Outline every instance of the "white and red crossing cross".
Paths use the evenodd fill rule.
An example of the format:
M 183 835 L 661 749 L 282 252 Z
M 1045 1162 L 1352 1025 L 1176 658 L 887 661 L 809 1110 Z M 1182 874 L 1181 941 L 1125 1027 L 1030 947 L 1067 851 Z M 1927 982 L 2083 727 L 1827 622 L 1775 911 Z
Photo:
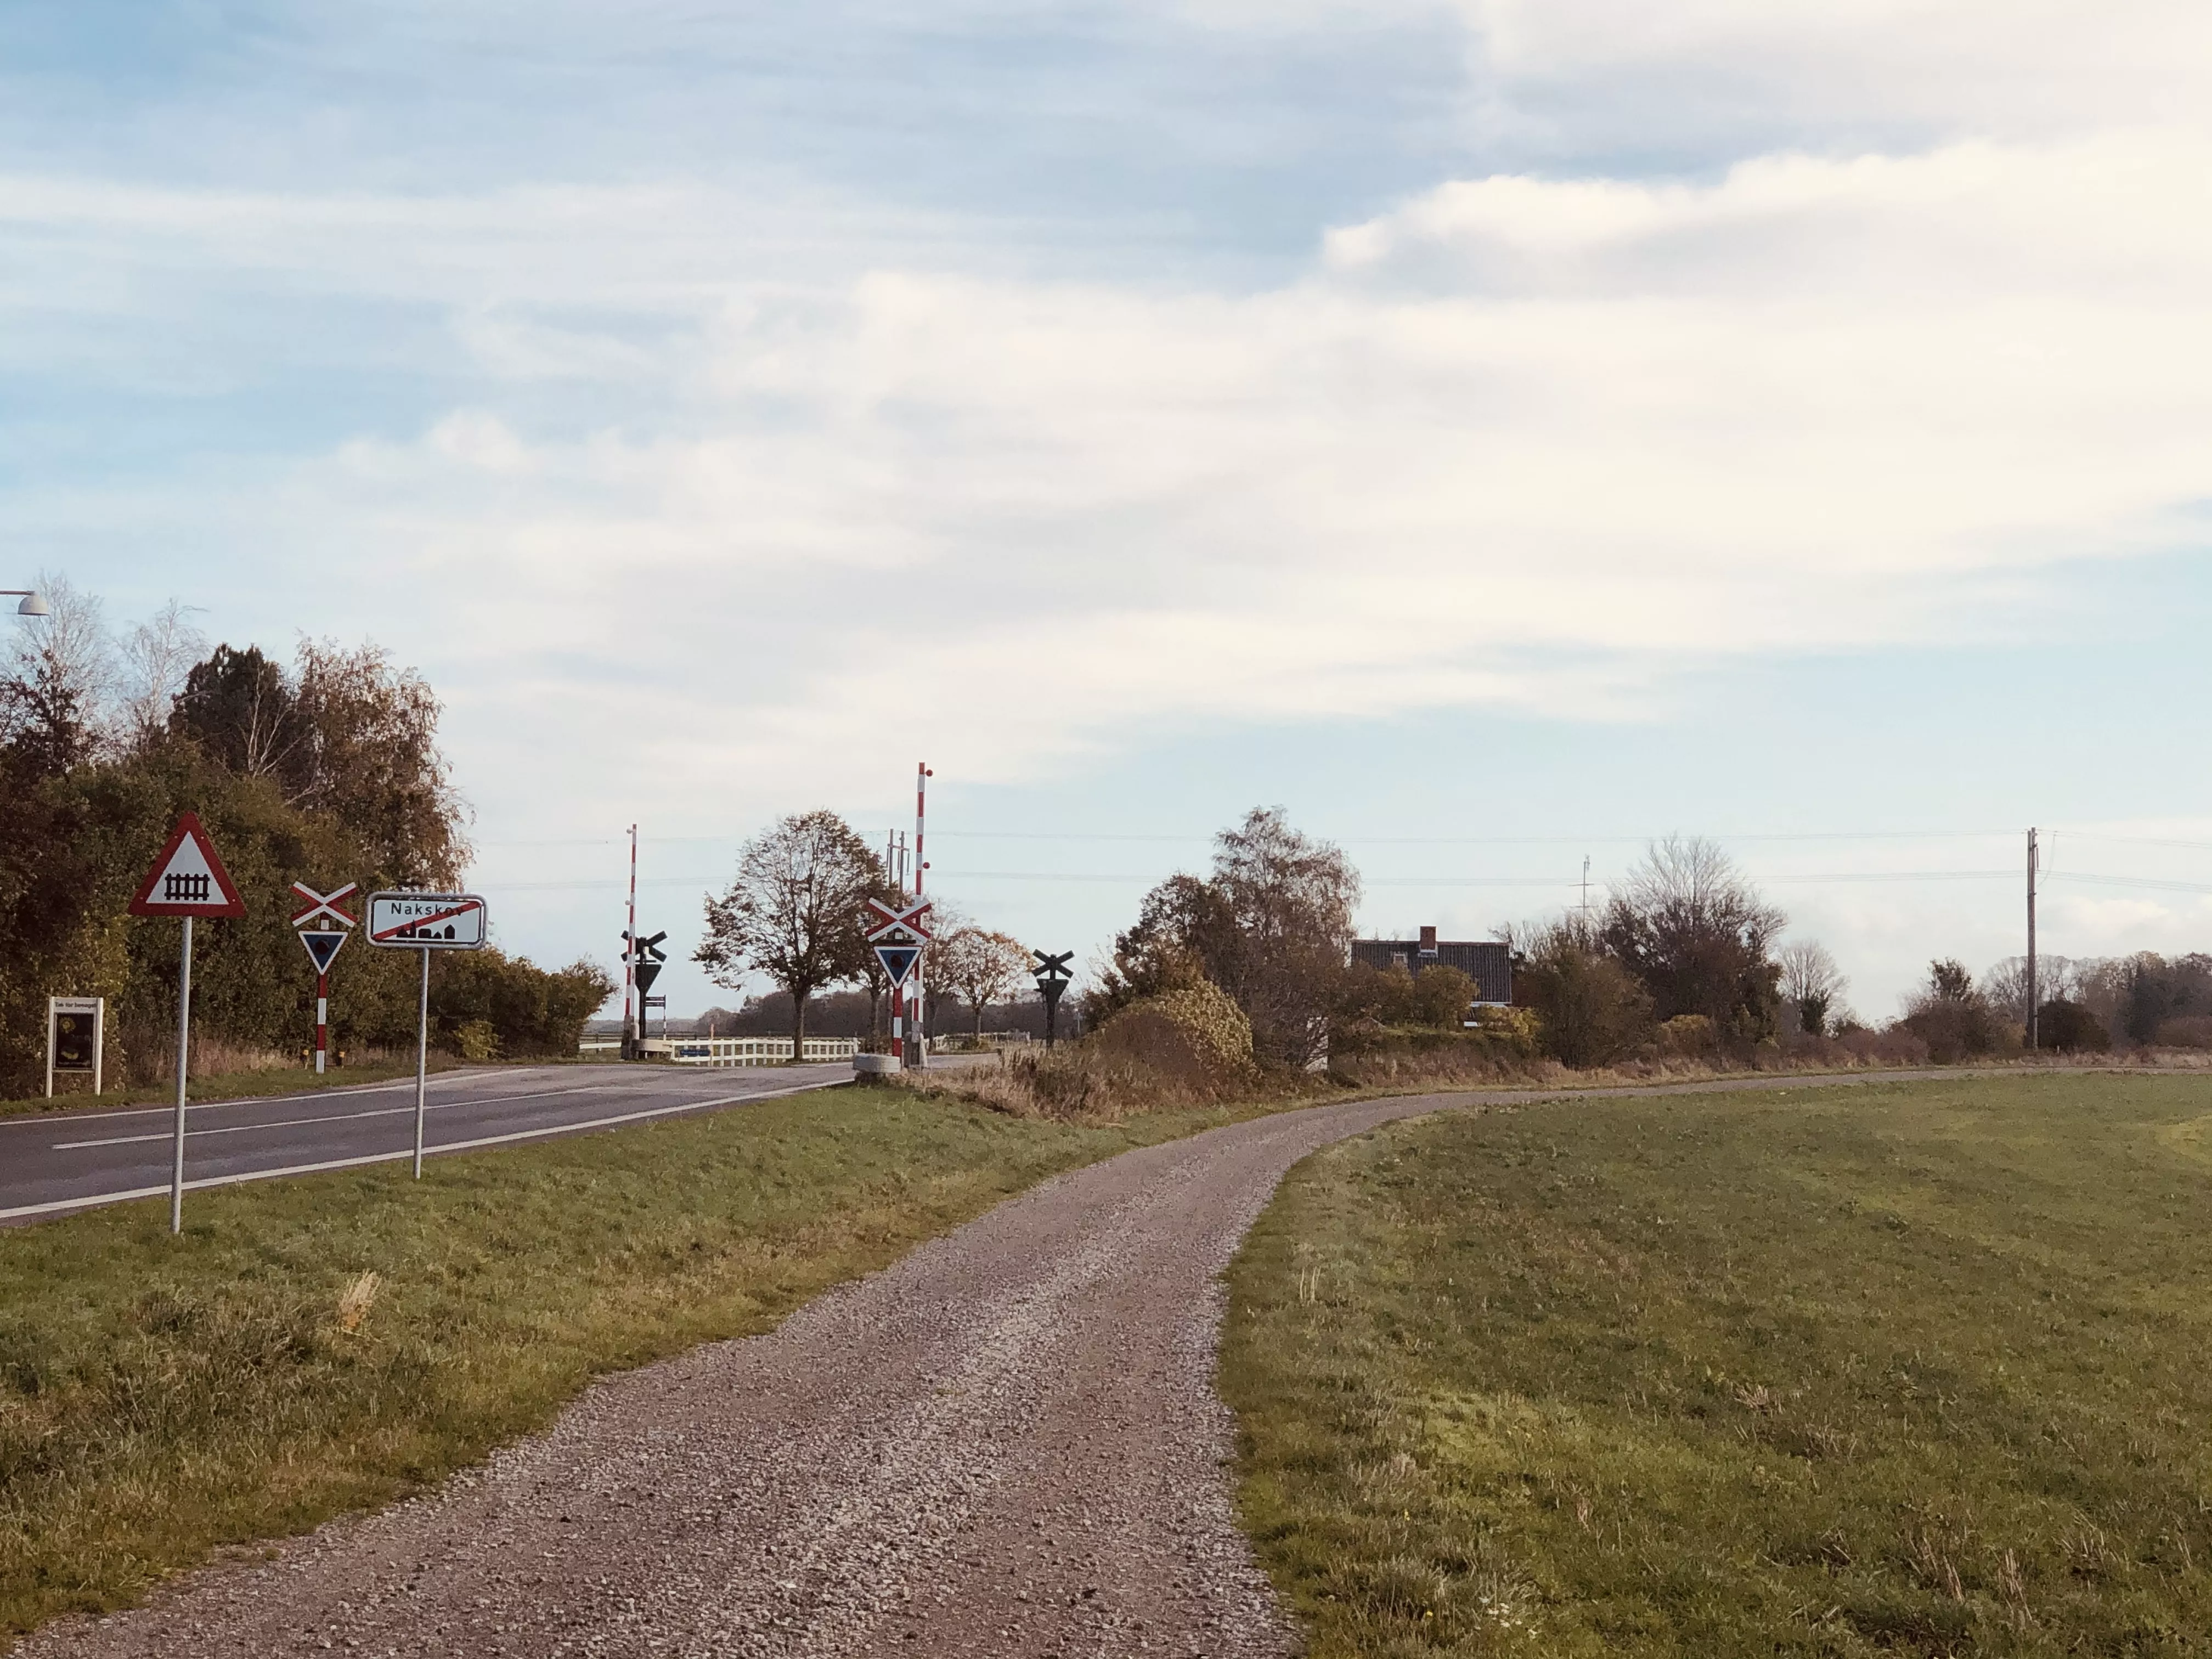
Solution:
M 869 910 L 879 920 L 879 925 L 867 930 L 866 937 L 870 943 L 887 941 L 902 933 L 922 943 L 933 941 L 933 936 L 923 924 L 922 920 L 933 907 L 928 902 L 919 902 L 901 911 L 871 896 L 866 902 Z
M 294 882 L 291 890 L 306 905 L 293 915 L 290 925 L 304 931 L 311 923 L 327 919 L 347 929 L 357 926 L 357 919 L 339 907 L 339 902 L 358 891 L 357 884 L 348 883 L 327 894 L 319 892 L 302 883 Z

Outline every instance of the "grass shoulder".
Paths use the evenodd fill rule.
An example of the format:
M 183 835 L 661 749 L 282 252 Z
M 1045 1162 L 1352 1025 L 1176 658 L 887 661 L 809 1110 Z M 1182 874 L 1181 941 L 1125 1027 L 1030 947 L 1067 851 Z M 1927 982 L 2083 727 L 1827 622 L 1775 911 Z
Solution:
M 1052 1173 L 1227 1120 L 1225 1111 L 1164 1113 L 1108 1126 L 1027 1121 L 903 1091 L 847 1085 L 722 1113 L 431 1161 L 420 1184 L 389 1165 L 196 1194 L 183 1237 L 171 1238 L 161 1204 L 124 1205 L 0 1233 L 0 1628 L 21 1632 L 63 1611 L 113 1608 L 221 1547 L 297 1533 L 343 1511 L 386 1504 L 542 1425 L 596 1375 L 640 1364 L 706 1341 L 761 1332 L 827 1286 L 869 1271 Z
M 1573 1655 L 2182 1654 L 2212 1625 L 2212 1462 L 2200 1430 L 2212 1409 L 2212 1080 L 2191 1076 L 2057 1075 L 1871 1084 L 1857 1089 L 1568 1102 L 1416 1121 L 1323 1151 L 1295 1169 L 1232 1267 L 1221 1381 L 1240 1423 L 1241 1504 L 1263 1559 L 1311 1627 L 1313 1656 Z

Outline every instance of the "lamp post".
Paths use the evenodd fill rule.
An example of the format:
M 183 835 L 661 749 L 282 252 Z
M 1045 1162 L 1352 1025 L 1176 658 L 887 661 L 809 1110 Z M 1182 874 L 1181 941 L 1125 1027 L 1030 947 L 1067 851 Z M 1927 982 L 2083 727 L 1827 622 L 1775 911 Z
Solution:
M 40 617 L 51 616 L 51 608 L 42 595 L 34 590 L 0 590 L 0 598 L 18 597 L 21 602 L 16 609 L 16 614 L 23 617 Z

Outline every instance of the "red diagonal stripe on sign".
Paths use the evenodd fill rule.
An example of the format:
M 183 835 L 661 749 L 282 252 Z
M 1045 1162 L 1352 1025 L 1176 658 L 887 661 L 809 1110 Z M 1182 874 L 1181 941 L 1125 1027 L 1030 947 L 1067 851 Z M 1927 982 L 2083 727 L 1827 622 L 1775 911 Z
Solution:
M 413 919 L 399 925 L 372 934 L 373 939 L 379 941 L 388 940 L 410 931 L 465 915 L 479 908 L 473 902 L 469 902 L 422 917 Z

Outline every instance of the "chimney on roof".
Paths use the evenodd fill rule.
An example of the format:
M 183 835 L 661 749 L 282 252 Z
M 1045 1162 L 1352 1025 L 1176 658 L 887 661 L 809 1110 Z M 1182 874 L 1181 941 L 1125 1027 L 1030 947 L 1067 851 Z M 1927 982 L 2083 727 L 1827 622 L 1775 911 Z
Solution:
M 1437 956 L 1437 928 L 1433 926 L 1424 926 L 1419 930 L 1419 955 L 1425 958 Z

